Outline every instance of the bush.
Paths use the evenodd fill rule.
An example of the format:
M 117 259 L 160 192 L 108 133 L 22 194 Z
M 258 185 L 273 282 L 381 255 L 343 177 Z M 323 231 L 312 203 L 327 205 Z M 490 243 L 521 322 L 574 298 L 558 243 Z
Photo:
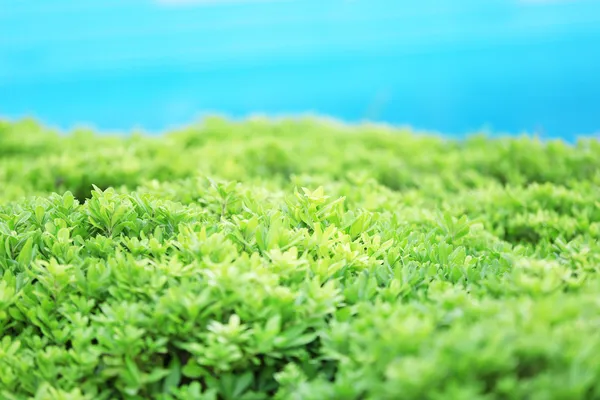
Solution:
M 574 145 L 533 139 L 472 137 L 465 140 L 452 140 L 367 125 L 350 127 L 317 120 L 249 121 L 236 123 L 211 118 L 202 124 L 158 137 L 98 135 L 82 130 L 66 135 L 51 132 L 32 121 L 0 123 L 0 380 L 1 399 L 268 399 L 497 399 L 599 398 L 600 250 L 600 144 L 586 139 Z

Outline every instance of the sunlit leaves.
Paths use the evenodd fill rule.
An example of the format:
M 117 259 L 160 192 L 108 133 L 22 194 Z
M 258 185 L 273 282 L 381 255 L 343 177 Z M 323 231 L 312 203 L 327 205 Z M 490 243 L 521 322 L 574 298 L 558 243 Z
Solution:
M 351 128 L 306 121 L 232 123 L 214 118 L 199 126 L 159 137 L 102 137 L 80 130 L 71 135 L 55 135 L 30 122 L 3 125 L 0 153 L 0 399 L 158 399 L 162 400 L 287 399 L 594 398 L 600 397 L 598 355 L 600 239 L 600 145 L 586 140 L 576 146 L 525 139 L 491 139 L 476 137 L 458 142 L 376 127 Z

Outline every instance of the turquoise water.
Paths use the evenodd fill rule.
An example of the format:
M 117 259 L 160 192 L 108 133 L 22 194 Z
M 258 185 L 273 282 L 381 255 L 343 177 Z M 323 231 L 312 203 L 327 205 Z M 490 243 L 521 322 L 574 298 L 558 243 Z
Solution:
M 232 2 L 174 6 L 140 1 L 45 2 L 0 0 L 0 117 L 15 118 L 30 115 L 64 129 L 83 122 L 107 130 L 128 130 L 137 126 L 154 132 L 188 122 L 212 111 L 238 118 L 255 113 L 278 115 L 314 113 L 330 115 L 348 121 L 373 120 L 456 134 L 482 129 L 513 133 L 528 132 L 568 138 L 600 131 L 600 3 L 596 1 L 536 2 L 485 0 L 440 1 L 324 0 Z

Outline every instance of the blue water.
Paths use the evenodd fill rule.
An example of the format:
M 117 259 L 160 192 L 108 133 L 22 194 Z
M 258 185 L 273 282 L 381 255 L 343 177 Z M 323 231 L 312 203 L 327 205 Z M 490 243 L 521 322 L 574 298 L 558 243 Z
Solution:
M 514 133 L 527 132 L 568 138 L 600 132 L 600 2 L 591 0 L 563 1 L 458 0 L 454 1 L 360 0 L 237 1 L 188 5 L 170 5 L 140 0 L 78 1 L 57 0 L 50 2 L 0 0 L 0 117 L 9 118 L 33 116 L 45 122 L 66 129 L 83 122 L 104 130 L 129 130 L 137 126 L 154 132 L 190 122 L 205 114 L 214 112 L 238 118 L 255 113 L 278 115 L 317 113 L 350 121 L 373 120 L 459 135 L 481 129 Z

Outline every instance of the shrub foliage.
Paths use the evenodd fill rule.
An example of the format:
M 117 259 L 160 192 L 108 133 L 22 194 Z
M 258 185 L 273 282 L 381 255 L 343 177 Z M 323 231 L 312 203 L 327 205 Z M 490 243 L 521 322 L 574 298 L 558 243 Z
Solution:
M 253 399 L 551 399 L 600 398 L 600 244 L 600 143 L 584 139 L 573 145 L 530 138 L 492 138 L 480 136 L 454 140 L 369 125 L 350 127 L 317 120 L 250 120 L 239 123 L 213 118 L 191 127 L 160 136 L 130 135 L 97 135 L 82 128 L 64 136 L 27 120 L 0 124 L 0 399 L 155 399 L 166 400 Z

